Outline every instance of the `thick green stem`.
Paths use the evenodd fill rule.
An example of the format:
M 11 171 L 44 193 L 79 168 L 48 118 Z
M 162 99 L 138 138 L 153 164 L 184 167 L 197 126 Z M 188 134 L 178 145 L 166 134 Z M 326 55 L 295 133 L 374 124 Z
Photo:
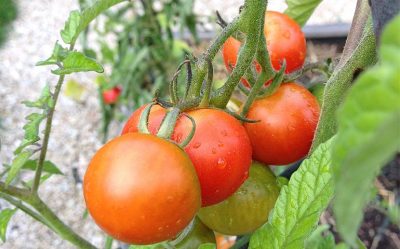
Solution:
M 215 106 L 221 108 L 225 108 L 235 88 L 244 74 L 251 64 L 257 51 L 260 36 L 264 22 L 265 13 L 267 2 L 258 0 L 250 0 L 246 1 L 240 17 L 240 30 L 246 33 L 246 41 L 238 56 L 238 62 L 234 69 L 223 86 L 214 93 L 210 102 Z
M 367 0 L 359 1 L 352 27 L 355 32 L 351 31 L 350 33 L 341 59 L 327 83 L 324 93 L 324 98 L 319 122 L 310 152 L 311 153 L 322 143 L 326 141 L 336 133 L 336 111 L 342 102 L 355 77 L 363 70 L 367 67 L 373 65 L 376 61 L 376 47 L 371 18 L 367 18 L 370 14 Z
M 195 73 L 193 76 L 192 83 L 189 90 L 189 98 L 196 98 L 200 93 L 203 81 L 207 73 L 208 63 L 207 61 L 212 61 L 222 46 L 229 37 L 238 29 L 239 25 L 239 18 L 235 18 L 218 36 L 214 41 L 212 41 L 210 46 L 205 52 L 199 60 L 196 65 L 195 69 Z
M 157 136 L 162 138 L 169 139 L 170 139 L 171 136 L 174 130 L 178 117 L 180 113 L 180 109 L 175 107 L 172 107 L 168 112 L 164 118 L 164 119 L 157 134 Z
M 205 108 L 209 106 L 210 97 L 211 89 L 212 91 L 213 75 L 213 66 L 211 61 L 209 61 L 208 64 L 208 75 L 205 87 L 203 96 L 199 106 L 201 108 Z

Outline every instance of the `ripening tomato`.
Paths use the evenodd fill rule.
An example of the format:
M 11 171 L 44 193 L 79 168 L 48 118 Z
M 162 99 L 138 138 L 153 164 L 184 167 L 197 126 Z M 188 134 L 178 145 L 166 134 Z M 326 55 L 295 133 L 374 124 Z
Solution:
M 166 113 L 166 109 L 165 109 L 159 105 L 155 105 L 151 108 L 150 113 L 149 120 L 151 120 L 150 124 L 148 126 L 150 133 L 155 135 L 156 134 L 163 119 Z M 122 135 L 123 134 L 130 132 L 138 132 L 138 126 L 140 119 L 140 117 L 147 104 L 145 104 L 134 111 L 130 117 L 127 121 L 122 131 Z
M 304 34 L 298 24 L 288 16 L 282 13 L 271 11 L 267 11 L 265 16 L 264 33 L 267 45 L 267 49 L 270 55 L 271 63 L 275 70 L 279 70 L 284 59 L 286 60 L 286 68 L 285 73 L 289 73 L 301 68 L 304 63 L 306 55 L 306 42 Z M 229 72 L 236 64 L 239 51 L 241 46 L 241 42 L 231 37 L 223 44 L 222 53 L 225 65 Z M 260 72 L 261 68 L 259 64 L 255 62 L 256 71 Z M 243 82 L 246 86 L 250 86 L 244 78 Z
M 247 119 L 260 120 L 260 122 L 244 124 L 251 141 L 253 150 L 253 158 L 261 162 L 271 165 L 285 165 L 297 161 L 306 155 L 310 148 L 319 117 L 320 109 L 317 99 L 304 87 L 294 83 L 283 83 L 275 93 L 270 96 L 257 100 L 252 104 L 247 115 Z
M 83 187 L 86 204 L 89 212 L 95 221 L 106 233 L 119 240 L 134 244 L 150 244 L 174 238 L 180 232 L 187 226 L 194 217 L 201 204 L 199 182 L 192 163 L 187 155 L 177 145 L 152 135 L 136 133 L 129 133 L 113 139 L 98 150 L 92 159 L 84 177 Z
M 199 217 L 205 225 L 217 232 L 228 235 L 241 235 L 253 232 L 267 221 L 270 210 L 273 208 L 279 193 L 280 189 L 277 183 L 276 178 L 272 171 L 266 166 L 260 163 L 254 162 L 251 167 L 249 177 L 235 193 L 223 202 L 207 207 L 201 208 L 198 214 Z
M 104 90 L 102 94 L 103 95 L 103 99 L 105 104 L 112 104 L 116 103 L 121 93 L 122 89 L 120 87 L 116 86 L 112 88 L 107 90 Z
M 244 128 L 242 124 L 232 116 L 221 110 L 213 109 L 196 109 L 186 113 L 196 121 L 196 128 L 194 136 L 189 144 L 184 148 L 194 165 L 200 181 L 202 197 L 202 206 L 212 205 L 222 201 L 234 193 L 247 178 L 249 169 L 251 162 L 251 144 Z M 188 118 L 182 117 L 177 122 L 172 139 L 178 143 L 187 137 L 193 126 Z M 165 115 L 165 111 L 156 110 L 150 114 L 149 123 L 149 130 L 152 132 L 158 129 L 159 124 Z M 123 133 L 137 131 L 137 121 L 134 117 L 143 110 L 139 109 L 133 113 L 123 130 Z

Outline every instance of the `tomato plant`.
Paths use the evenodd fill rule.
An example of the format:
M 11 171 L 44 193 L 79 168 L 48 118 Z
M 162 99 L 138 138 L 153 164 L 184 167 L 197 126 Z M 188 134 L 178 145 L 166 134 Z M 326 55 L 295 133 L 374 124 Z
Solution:
M 234 194 L 224 201 L 215 205 L 201 208 L 199 212 L 199 217 L 207 226 L 220 233 L 228 235 L 241 235 L 251 233 L 267 221 L 269 212 L 273 208 L 279 193 L 279 188 L 277 184 L 276 178 L 272 171 L 265 165 L 255 162 L 251 165 L 249 177 Z
M 280 87 L 273 95 L 254 101 L 248 112 L 247 118 L 261 121 L 254 123 L 247 123 L 244 125 L 252 142 L 253 156 L 255 159 L 267 164 L 278 165 L 285 165 L 297 161 L 306 155 L 309 151 L 318 121 L 320 110 L 319 104 L 316 99 L 306 88 L 294 83 L 283 83 Z
M 156 93 L 152 102 L 136 111 L 125 125 L 122 135 L 111 140 L 96 152 L 85 174 L 83 188 L 87 209 L 101 229 L 110 235 L 104 248 L 111 249 L 113 239 L 146 246 L 130 245 L 130 249 L 171 248 L 171 244 L 184 248 L 190 247 L 213 248 L 207 242 L 215 243 L 212 232 L 196 219 L 197 214 L 209 228 L 228 234 L 246 234 L 236 239 L 235 248 L 248 244 L 250 249 L 289 249 L 325 247 L 363 247 L 357 233 L 362 220 L 362 211 L 370 198 L 370 186 L 381 184 L 376 174 L 399 151 L 398 124 L 400 109 L 399 94 L 400 42 L 398 28 L 400 24 L 399 7 L 394 0 L 376 1 L 358 0 L 351 30 L 339 61 L 330 65 L 324 89 L 313 92 L 323 98 L 321 111 L 316 99 L 306 88 L 292 82 L 309 70 L 322 68 L 316 62 L 303 66 L 305 53 L 304 36 L 296 23 L 303 25 L 320 2 L 312 0 L 290 0 L 285 14 L 266 12 L 268 0 L 245 0 L 239 16 L 225 26 L 202 55 L 194 57 L 190 55 L 180 64 L 168 85 L 163 77 L 157 82 L 170 90 L 169 99 Z M 86 239 L 64 223 L 41 197 L 40 185 L 53 174 L 63 174 L 47 157 L 54 114 L 66 75 L 77 72 L 92 71 L 103 74 L 104 68 L 93 58 L 75 48 L 79 36 L 97 16 L 122 0 L 100 0 L 82 11 L 72 11 L 61 32 L 62 41 L 56 43 L 48 59 L 38 62 L 38 66 L 51 65 L 58 80 L 55 85 L 46 85 L 37 101 L 23 101 L 26 106 L 36 110 L 26 117 L 23 140 L 14 151 L 12 159 L 0 172 L 0 197 L 17 208 L 0 210 L 0 239 L 5 240 L 8 223 L 17 210 L 21 210 L 78 248 L 94 249 L 99 246 Z M 109 86 L 128 76 L 123 86 L 126 93 L 138 90 L 124 88 L 132 78 L 144 76 L 135 71 L 144 57 L 166 60 L 165 54 L 154 48 L 174 49 L 152 38 L 152 31 L 163 37 L 163 16 L 158 15 L 151 0 L 143 0 L 143 23 L 150 28 L 139 32 L 145 38 L 148 49 L 119 54 L 124 67 Z M 218 89 L 212 86 L 215 56 L 225 44 L 223 49 L 230 74 Z M 316 226 L 332 199 L 335 224 L 343 243 L 336 245 L 335 238 L 326 226 Z M 249 169 L 252 159 L 268 164 L 284 165 L 303 158 L 280 174 L 290 179 L 275 178 L 267 166 L 256 163 Z M 238 87 L 244 103 L 239 113 L 230 111 L 228 104 Z M 117 12 L 120 19 L 133 4 L 129 2 Z M 124 41 L 139 42 L 145 41 L 124 33 Z M 252 82 L 244 89 L 239 82 L 244 77 Z M 118 94 L 112 90 L 111 100 L 104 100 L 112 104 Z M 184 11 L 185 20 L 192 24 L 193 19 Z M 131 51 L 122 41 L 120 51 Z M 185 85 L 179 75 L 186 69 Z M 153 72 L 151 67 L 142 67 L 141 72 Z M 395 203 L 396 197 L 379 196 Z M 171 29 L 166 28 L 165 36 L 172 37 Z M 106 105 L 110 112 L 117 105 Z M 250 72 L 254 64 L 257 72 Z M 144 102 L 133 100 L 138 105 Z
M 113 139 L 96 152 L 84 176 L 84 194 L 87 207 L 92 217 L 101 228 L 116 239 L 135 244 L 150 244 L 173 238 L 186 227 L 193 218 L 200 206 L 200 189 L 197 177 L 191 162 L 185 153 L 176 145 L 151 135 L 136 133 L 131 133 Z

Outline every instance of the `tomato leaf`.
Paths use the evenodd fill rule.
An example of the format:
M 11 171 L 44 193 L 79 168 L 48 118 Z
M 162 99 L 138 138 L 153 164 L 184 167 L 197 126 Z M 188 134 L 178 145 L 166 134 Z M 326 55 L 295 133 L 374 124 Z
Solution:
M 53 162 L 49 161 L 45 161 L 43 165 L 43 171 L 48 173 L 53 174 L 64 175 L 62 172 Z M 37 160 L 29 160 L 27 161 L 26 161 L 22 168 L 22 169 L 26 170 L 30 170 L 35 171 L 37 167 Z
M 28 151 L 24 151 L 19 154 L 14 158 L 7 175 L 5 182 L 6 186 L 10 184 L 15 178 L 16 177 L 23 166 L 28 160 L 32 154 L 32 152 Z
M 14 152 L 15 155 L 19 154 L 24 148 L 35 143 L 36 142 L 40 140 L 40 138 L 38 135 L 39 131 L 39 127 L 41 123 L 46 117 L 46 114 L 32 113 L 25 118 L 29 121 L 22 127 L 25 131 L 24 139 L 22 141 L 20 145 Z
M 333 190 L 330 152 L 332 139 L 318 147 L 309 159 L 304 160 L 300 167 L 292 176 L 288 185 L 282 187 L 280 194 L 274 208 L 269 217 L 269 221 L 254 233 L 250 241 L 250 249 L 261 248 L 267 249 L 270 248 L 279 248 L 292 249 L 304 248 L 304 241 L 310 234 L 317 224 L 321 213 L 327 206 L 333 195 Z
M 60 62 L 66 57 L 68 50 L 56 42 L 56 43 L 53 49 L 52 55 L 47 59 L 43 61 L 38 61 L 40 62 L 36 63 L 36 66 L 51 65 L 52 65 L 56 64 Z
M 314 230 L 310 236 L 306 241 L 305 245 L 305 249 L 335 249 L 335 240 L 333 235 L 329 230 L 329 225 L 324 225 L 318 226 L 316 230 Z M 324 237 L 323 233 L 327 233 L 326 237 L 325 235 Z
M 112 6 L 124 1 L 126 0 L 100 0 L 95 2 L 92 6 L 86 9 L 81 13 L 76 10 L 71 12 L 69 17 L 65 24 L 64 28 L 61 32 L 61 36 L 63 40 L 66 44 L 74 44 L 76 41 L 80 33 L 88 26 L 91 21 L 104 11 Z
M 79 11 L 75 10 L 73 11 L 71 11 L 67 21 L 66 20 L 64 28 L 65 29 L 61 30 L 61 36 L 63 40 L 66 44 L 70 44 L 74 41 L 74 37 L 77 36 L 78 36 L 78 27 L 81 20 L 81 15 Z
M 94 59 L 87 57 L 82 53 L 76 51 L 72 51 L 67 54 L 66 58 L 62 61 L 63 67 L 55 70 L 52 70 L 53 73 L 59 75 L 68 74 L 76 72 L 93 71 L 100 73 L 104 71 L 103 67 L 97 62 Z
M 288 7 L 285 11 L 284 13 L 291 17 L 293 19 L 301 26 L 305 24 L 312 14 L 317 6 L 323 1 L 321 0 L 286 0 Z
M 49 85 L 46 85 L 42 90 L 41 96 L 35 101 L 23 101 L 22 103 L 26 105 L 28 107 L 32 107 L 42 109 L 48 109 L 48 108 L 53 106 L 53 102 L 51 96 L 50 88 Z
M 48 179 L 52 176 L 52 174 L 46 173 L 47 174 L 43 174 L 40 178 L 39 185 L 46 181 Z M 25 183 L 25 184 L 27 187 L 32 188 L 34 180 L 35 179 L 32 179 L 26 182 Z
M 381 168 L 400 150 L 399 128 L 400 112 L 400 61 L 387 53 L 389 50 L 394 54 L 400 55 L 400 37 L 397 29 L 400 24 L 400 15 L 395 21 L 390 24 L 383 34 L 382 44 L 381 63 L 360 76 L 348 93 L 344 102 L 338 111 L 338 133 L 333 148 L 333 165 L 335 180 L 335 188 L 336 196 L 333 207 L 337 222 L 337 227 L 343 239 L 351 245 L 356 245 L 357 231 L 362 219 L 364 207 L 370 199 L 370 189 Z
M 10 220 L 14 214 L 17 210 L 18 209 L 11 209 L 7 208 L 0 211 L 0 237 L 3 242 L 6 242 L 6 233 L 8 224 Z

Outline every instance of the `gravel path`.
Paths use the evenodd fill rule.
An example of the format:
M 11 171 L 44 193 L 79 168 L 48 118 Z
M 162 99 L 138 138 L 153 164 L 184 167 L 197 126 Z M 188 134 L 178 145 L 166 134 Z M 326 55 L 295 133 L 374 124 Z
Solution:
M 21 100 L 37 98 L 41 88 L 48 83 L 54 83 L 57 78 L 49 73 L 49 68 L 33 66 L 37 61 L 47 58 L 52 51 L 53 43 L 60 38 L 58 32 L 62 27 L 70 11 L 77 8 L 77 0 L 18 0 L 19 14 L 18 18 L 13 25 L 13 31 L 9 36 L 9 40 L 0 50 L 0 117 L 4 129 L 0 130 L 0 135 L 2 146 L 0 153 L 0 162 L 5 163 L 10 162 L 12 153 L 23 136 L 24 117 L 32 111 L 20 104 Z M 61 96 L 54 119 L 53 133 L 49 145 L 48 159 L 56 163 L 66 176 L 54 176 L 41 187 L 40 193 L 42 197 L 60 216 L 62 220 L 99 247 L 103 244 L 104 236 L 91 220 L 82 221 L 84 206 L 81 185 L 75 183 L 72 171 L 73 167 L 82 176 L 93 153 L 101 144 L 98 131 L 100 118 L 95 87 L 92 81 L 94 74 L 87 73 L 71 76 L 76 80 L 82 83 L 87 90 L 81 101 L 77 102 Z M 64 249 L 73 248 L 70 244 L 60 239 L 48 229 L 33 220 L 22 212 L 18 212 L 11 220 L 7 235 L 7 243 L 0 244 L 0 248 L 23 249 L 45 249 L 60 248 Z M 350 22 L 354 9 L 355 1 L 336 0 L 327 0 L 320 7 L 317 15 L 310 20 L 310 24 L 317 24 L 337 22 Z M 196 11 L 204 15 L 212 15 L 215 10 L 220 10 L 224 17 L 229 20 L 236 15 L 238 8 L 243 1 L 234 0 L 226 1 L 202 1 L 198 0 L 196 6 Z M 271 1 L 271 9 L 283 10 L 285 5 L 280 1 Z M 8 205 L 0 200 L 0 209 Z M 331 12 L 323 11 L 325 6 L 330 8 Z

